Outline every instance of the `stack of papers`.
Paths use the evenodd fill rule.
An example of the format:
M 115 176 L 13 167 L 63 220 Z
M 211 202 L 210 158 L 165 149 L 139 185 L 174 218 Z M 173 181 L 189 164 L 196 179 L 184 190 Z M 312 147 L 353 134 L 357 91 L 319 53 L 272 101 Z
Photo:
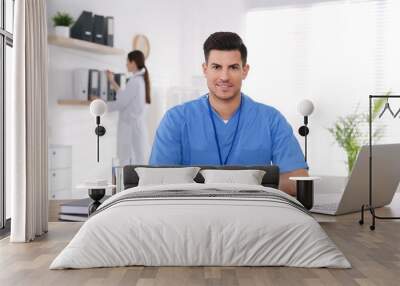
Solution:
M 93 202 L 93 200 L 89 198 L 85 198 L 85 199 L 74 200 L 69 202 L 67 202 L 60 204 L 59 219 L 59 220 L 64 221 L 86 221 L 88 218 L 88 209 L 89 205 Z M 104 198 L 99 201 L 102 202 L 108 198 L 110 196 L 105 196 Z

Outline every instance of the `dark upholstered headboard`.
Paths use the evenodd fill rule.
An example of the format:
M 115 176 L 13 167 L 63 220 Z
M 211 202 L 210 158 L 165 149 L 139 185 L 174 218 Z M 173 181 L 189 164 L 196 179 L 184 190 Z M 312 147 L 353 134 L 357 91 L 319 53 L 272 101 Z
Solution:
M 278 188 L 279 184 L 279 167 L 274 165 L 269 166 L 198 166 L 202 169 L 212 169 L 233 170 L 237 170 L 244 169 L 242 170 L 251 169 L 262 170 L 267 171 L 262 180 L 262 185 L 267 187 Z M 178 168 L 183 166 L 161 166 L 139 165 L 128 165 L 124 167 L 124 185 L 125 189 L 134 187 L 138 186 L 139 178 L 135 170 L 136 167 L 161 168 L 160 167 Z M 204 178 L 199 172 L 194 179 L 196 183 L 204 183 Z

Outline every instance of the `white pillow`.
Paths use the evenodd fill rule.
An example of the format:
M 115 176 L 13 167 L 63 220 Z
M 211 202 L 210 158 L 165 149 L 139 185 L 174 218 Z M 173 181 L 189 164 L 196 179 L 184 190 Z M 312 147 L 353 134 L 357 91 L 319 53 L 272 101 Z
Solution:
M 201 168 L 197 167 L 161 168 L 152 168 L 137 167 L 135 170 L 139 177 L 138 186 L 153 185 L 178 184 L 190 183 L 194 183 L 194 179 Z
M 205 170 L 201 170 L 200 172 L 204 178 L 206 183 L 231 183 L 244 184 L 257 185 L 261 185 L 262 179 L 266 172 L 262 170 L 221 170 L 207 169 Z

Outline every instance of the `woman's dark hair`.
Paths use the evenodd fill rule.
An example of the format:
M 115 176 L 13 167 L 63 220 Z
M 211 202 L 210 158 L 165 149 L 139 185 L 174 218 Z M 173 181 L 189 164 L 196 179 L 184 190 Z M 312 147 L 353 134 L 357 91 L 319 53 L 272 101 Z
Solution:
M 146 103 L 150 104 L 151 102 L 150 89 L 150 82 L 148 70 L 146 66 L 145 65 L 145 58 L 143 53 L 139 50 L 135 50 L 128 53 L 128 61 L 130 62 L 134 61 L 136 64 L 139 70 L 143 68 L 145 68 L 144 78 L 145 84 L 145 91 L 146 95 L 145 99 Z
M 204 43 L 203 48 L 206 62 L 208 62 L 209 54 L 211 50 L 220 50 L 225 51 L 238 50 L 241 55 L 242 64 L 245 65 L 247 61 L 247 49 L 239 35 L 235 33 L 231 32 L 217 32 L 210 35 Z

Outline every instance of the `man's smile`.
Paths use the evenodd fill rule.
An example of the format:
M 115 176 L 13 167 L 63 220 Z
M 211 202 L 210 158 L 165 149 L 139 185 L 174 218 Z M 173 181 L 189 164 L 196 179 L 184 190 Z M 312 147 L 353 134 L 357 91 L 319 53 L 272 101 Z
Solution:
M 224 91 L 227 90 L 231 89 L 233 86 L 233 84 L 227 83 L 218 83 L 217 82 L 216 87 Z

